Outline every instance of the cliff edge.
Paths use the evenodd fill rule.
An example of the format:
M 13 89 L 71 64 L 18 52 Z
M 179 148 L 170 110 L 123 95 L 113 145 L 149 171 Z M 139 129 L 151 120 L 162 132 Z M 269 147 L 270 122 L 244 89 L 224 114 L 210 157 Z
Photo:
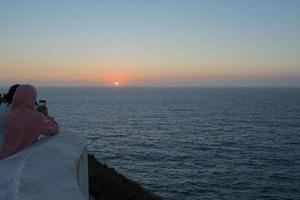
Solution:
M 112 168 L 111 168 L 106 165 L 102 164 L 96 159 L 94 155 L 88 154 L 89 176 L 89 192 L 91 199 L 98 200 L 160 200 L 161 198 L 143 189 L 140 185 L 135 182 L 130 180 L 121 174 L 117 172 Z

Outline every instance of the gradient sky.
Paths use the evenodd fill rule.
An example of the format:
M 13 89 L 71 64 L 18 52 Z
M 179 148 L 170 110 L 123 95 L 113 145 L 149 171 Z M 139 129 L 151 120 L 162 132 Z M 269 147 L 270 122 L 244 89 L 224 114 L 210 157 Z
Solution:
M 16 82 L 40 85 L 52 85 L 111 86 L 115 81 L 119 81 L 122 86 L 300 86 L 300 0 L 294 0 L 192 0 L 137 0 L 107 1 L 95 0 L 77 1 L 51 0 L 47 1 L 39 0 L 1 0 L 0 5 L 0 85 L 8 85 Z

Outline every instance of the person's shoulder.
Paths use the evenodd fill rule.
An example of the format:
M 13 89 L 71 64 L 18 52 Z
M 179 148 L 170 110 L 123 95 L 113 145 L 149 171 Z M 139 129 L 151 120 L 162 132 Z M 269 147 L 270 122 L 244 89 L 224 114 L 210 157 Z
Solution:
M 3 102 L 0 106 L 0 115 L 4 115 L 5 114 L 9 111 L 10 108 L 11 107 L 6 104 L 3 104 Z
M 35 110 L 26 110 L 28 111 L 17 114 L 18 115 L 21 117 L 30 119 L 30 121 L 34 121 L 36 122 L 44 120 L 44 118 L 43 114 L 42 114 L 39 112 Z M 11 114 L 14 115 L 16 114 L 12 112 Z
M 9 106 L 6 105 L 8 104 L 3 103 L 0 105 L 0 110 L 4 109 Z
M 33 115 L 39 118 L 43 118 L 44 117 L 42 113 L 37 111 L 38 110 L 33 110 L 31 111 L 32 115 Z

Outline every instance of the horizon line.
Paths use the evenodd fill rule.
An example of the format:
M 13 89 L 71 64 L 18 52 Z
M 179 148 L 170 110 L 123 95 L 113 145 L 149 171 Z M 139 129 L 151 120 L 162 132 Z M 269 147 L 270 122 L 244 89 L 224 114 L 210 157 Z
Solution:
M 186 86 L 182 85 L 172 86 L 165 85 L 159 86 L 117 86 L 107 86 L 87 85 L 35 85 L 31 84 L 35 87 L 38 88 L 113 88 L 117 89 L 126 88 L 299 88 L 300 90 L 300 86 L 252 86 L 248 85 L 242 86 Z M 0 85 L 0 88 L 4 88 L 6 87 L 8 88 L 12 85 Z

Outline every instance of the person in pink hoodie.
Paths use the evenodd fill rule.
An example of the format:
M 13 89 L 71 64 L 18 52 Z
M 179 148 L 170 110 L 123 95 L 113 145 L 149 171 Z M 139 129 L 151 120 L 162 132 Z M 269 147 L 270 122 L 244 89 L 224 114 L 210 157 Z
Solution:
M 8 113 L 4 118 L 5 138 L 3 146 L 0 152 L 0 159 L 3 159 L 24 149 L 29 147 L 37 141 L 40 135 L 44 135 L 47 136 L 56 134 L 59 130 L 59 127 L 56 121 L 52 117 L 48 116 L 47 110 L 43 113 L 36 111 L 35 104 L 37 96 L 36 90 L 33 86 L 29 85 L 20 85 L 17 90 L 14 96 L 10 111 Z

